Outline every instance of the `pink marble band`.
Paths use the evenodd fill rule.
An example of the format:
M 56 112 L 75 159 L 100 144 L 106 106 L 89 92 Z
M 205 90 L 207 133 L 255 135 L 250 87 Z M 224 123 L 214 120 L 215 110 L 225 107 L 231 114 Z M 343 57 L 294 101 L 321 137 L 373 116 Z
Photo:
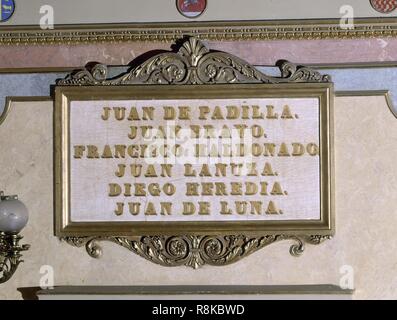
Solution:
M 397 38 L 387 38 L 385 39 L 321 40 L 291 40 L 269 41 L 239 41 L 207 42 L 211 49 L 229 52 L 246 60 L 253 65 L 274 65 L 278 59 L 283 59 L 304 64 L 361 63 L 370 62 L 388 62 L 397 61 Z M 130 42 L 132 43 L 106 44 L 69 45 L 22 46 L 0 46 L 0 69 L 19 68 L 51 68 L 80 67 L 91 61 L 101 62 L 110 65 L 124 65 L 146 52 L 153 50 L 170 50 L 170 43 L 158 42 Z

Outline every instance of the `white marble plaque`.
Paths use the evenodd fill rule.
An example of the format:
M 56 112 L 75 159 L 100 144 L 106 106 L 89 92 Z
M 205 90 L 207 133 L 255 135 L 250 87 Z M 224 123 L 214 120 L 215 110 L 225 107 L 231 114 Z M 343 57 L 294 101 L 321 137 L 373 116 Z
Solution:
M 320 107 L 318 98 L 251 98 L 247 99 L 142 100 L 70 101 L 70 221 L 77 222 L 211 221 L 246 221 L 319 220 L 321 216 L 320 179 Z

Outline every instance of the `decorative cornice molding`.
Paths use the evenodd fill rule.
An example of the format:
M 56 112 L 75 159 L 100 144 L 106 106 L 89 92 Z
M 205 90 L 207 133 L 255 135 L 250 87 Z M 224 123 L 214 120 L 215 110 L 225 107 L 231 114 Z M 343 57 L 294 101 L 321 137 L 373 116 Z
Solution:
M 96 64 L 90 69 L 86 68 L 69 75 L 64 79 L 57 82 L 58 86 L 108 86 L 141 84 L 152 85 L 150 84 L 175 85 L 208 84 L 247 83 L 253 84 L 258 83 L 278 84 L 283 83 L 300 83 L 331 82 L 330 76 L 322 74 L 304 66 L 298 66 L 287 61 L 281 60 L 277 63 L 281 73 L 280 77 L 269 76 L 261 72 L 247 62 L 228 53 L 210 50 L 198 39 L 191 37 L 184 40 L 177 52 L 167 52 L 156 55 L 148 60 L 127 72 L 112 78 L 108 80 L 108 69 L 106 65 Z
M 290 40 L 313 39 L 343 39 L 385 37 L 397 37 L 397 18 L 392 18 L 360 18 L 354 19 L 354 29 L 343 29 L 340 25 L 340 19 L 251 21 L 215 22 L 192 22 L 188 23 L 112 24 L 64 25 L 58 25 L 52 30 L 42 30 L 37 26 L 7 26 L 0 28 L 0 45 L 12 45 L 27 44 L 31 45 L 54 44 L 114 43 L 136 41 L 171 42 L 184 36 L 192 36 L 204 40 L 226 41 L 247 40 Z

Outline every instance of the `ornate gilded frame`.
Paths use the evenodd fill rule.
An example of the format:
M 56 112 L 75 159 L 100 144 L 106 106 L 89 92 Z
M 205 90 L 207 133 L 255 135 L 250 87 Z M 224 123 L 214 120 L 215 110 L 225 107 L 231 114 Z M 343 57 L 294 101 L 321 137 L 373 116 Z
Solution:
M 80 70 L 59 81 L 55 90 L 56 103 L 55 112 L 55 235 L 75 246 L 85 246 L 90 256 L 97 257 L 102 253 L 98 241 L 110 241 L 118 244 L 153 262 L 167 266 L 187 265 L 196 268 L 204 264 L 217 265 L 230 264 L 263 247 L 280 240 L 290 239 L 295 241 L 290 250 L 293 255 L 302 254 L 305 242 L 318 244 L 332 236 L 335 230 L 333 200 L 332 118 L 333 94 L 333 85 L 329 77 L 302 66 L 297 66 L 286 61 L 280 61 L 279 66 L 281 73 L 280 77 L 269 76 L 260 72 L 246 62 L 227 53 L 211 51 L 195 38 L 188 38 L 183 41 L 178 52 L 169 52 L 158 54 L 127 72 L 109 79 L 106 66 L 97 63 L 90 69 Z M 69 109 L 71 101 L 88 100 L 142 98 L 214 98 L 231 97 L 318 97 L 320 104 L 320 120 L 321 216 L 319 220 L 298 221 L 236 222 L 169 222 L 166 229 L 164 223 L 119 223 L 103 222 L 87 223 L 70 221 L 69 198 Z

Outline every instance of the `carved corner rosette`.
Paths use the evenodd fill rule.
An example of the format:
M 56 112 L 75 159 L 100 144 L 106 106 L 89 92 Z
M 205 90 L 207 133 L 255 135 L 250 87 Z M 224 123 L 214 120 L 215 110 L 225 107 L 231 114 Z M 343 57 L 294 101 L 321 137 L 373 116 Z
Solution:
M 297 65 L 282 59 L 276 64 L 280 70 L 281 75 L 277 77 L 264 74 L 253 66 L 239 58 L 225 52 L 211 51 L 198 39 L 192 37 L 185 40 L 177 52 L 167 52 L 156 55 L 140 65 L 116 77 L 108 78 L 108 66 L 98 63 L 89 68 L 78 71 L 57 82 L 58 86 L 107 86 L 140 84 L 175 85 L 244 83 L 250 84 L 261 83 L 273 84 L 290 83 L 324 83 L 331 82 L 330 76 L 321 74 L 317 71 L 304 66 Z
M 253 66 L 239 58 L 225 52 L 211 51 L 198 39 L 191 37 L 182 42 L 179 50 L 161 53 L 150 58 L 143 63 L 117 76 L 109 78 L 108 66 L 97 63 L 91 67 L 72 73 L 65 78 L 57 81 L 57 86 L 115 86 L 141 84 L 150 85 L 187 85 L 246 84 L 321 83 L 331 83 L 331 78 L 307 67 L 294 64 L 281 59 L 277 64 L 280 71 L 280 76 L 272 76 L 264 74 Z M 150 261 L 163 266 L 188 266 L 196 269 L 204 265 L 221 266 L 231 264 L 269 245 L 282 240 L 290 240 L 294 242 L 290 248 L 291 255 L 298 256 L 302 254 L 306 243 L 318 245 L 332 236 L 313 235 L 305 236 L 278 234 L 251 236 L 237 234 L 220 236 L 194 235 L 164 236 L 166 235 L 121 237 L 115 236 L 101 236 L 63 237 L 59 239 L 75 247 L 85 247 L 88 254 L 94 258 L 99 258 L 103 252 L 99 242 L 106 241 L 115 243 L 129 250 Z
M 185 235 L 183 236 L 153 236 L 131 237 L 64 237 L 60 239 L 73 246 L 80 247 L 85 247 L 88 254 L 94 258 L 99 258 L 102 254 L 102 249 L 99 242 L 105 241 L 109 241 L 117 244 L 152 262 L 160 265 L 169 267 L 176 266 L 187 266 L 196 269 L 205 265 L 220 266 L 231 264 L 269 245 L 282 240 L 290 240 L 294 242 L 290 248 L 290 254 L 296 257 L 301 255 L 304 251 L 305 247 L 305 243 L 315 244 L 319 244 L 326 240 L 331 238 L 331 236 L 314 235 L 310 236 L 278 235 L 267 235 L 252 237 L 244 235 L 208 236 Z

